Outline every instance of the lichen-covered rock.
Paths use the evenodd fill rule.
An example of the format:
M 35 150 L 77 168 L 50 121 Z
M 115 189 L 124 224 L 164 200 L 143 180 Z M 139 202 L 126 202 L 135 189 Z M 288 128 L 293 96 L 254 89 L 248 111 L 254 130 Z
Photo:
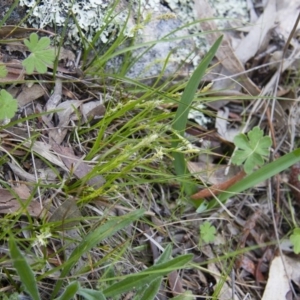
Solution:
M 195 44 L 193 38 L 189 36 L 189 31 L 185 28 L 179 29 L 184 26 L 184 22 L 175 14 L 170 12 L 171 11 L 167 8 L 159 4 L 155 7 L 160 11 L 150 8 L 144 10 L 145 18 L 141 18 L 141 22 L 139 28 L 134 37 L 134 45 L 145 45 L 132 51 L 131 58 L 134 63 L 127 73 L 128 77 L 137 79 L 152 78 L 156 78 L 164 69 L 164 77 L 170 76 L 180 71 L 181 75 L 187 75 L 192 68 L 194 58 L 196 54 Z M 185 64 L 183 63 L 189 57 Z
M 192 0 L 122 0 L 118 1 L 100 0 L 67 0 L 63 1 L 57 0 L 20 0 L 20 7 L 26 8 L 28 14 L 27 25 L 38 28 L 55 28 L 56 32 L 61 32 L 63 27 L 67 23 L 67 36 L 65 43 L 74 48 L 81 47 L 83 42 L 91 42 L 95 36 L 97 32 L 101 32 L 96 44 L 99 50 L 104 44 L 111 43 L 121 32 L 127 39 L 127 43 L 120 47 L 136 45 L 145 45 L 133 50 L 130 56 L 125 55 L 115 58 L 106 65 L 115 70 L 122 64 L 124 59 L 131 57 L 127 63 L 130 67 L 127 73 L 129 77 L 139 79 L 159 76 L 163 70 L 164 76 L 168 76 L 180 70 L 181 75 L 185 76 L 197 66 L 201 58 L 208 48 L 205 38 L 200 36 L 198 24 L 186 25 L 195 21 L 194 5 Z M 209 0 L 215 8 L 216 12 L 227 17 L 247 17 L 246 0 L 221 0 L 215 1 Z

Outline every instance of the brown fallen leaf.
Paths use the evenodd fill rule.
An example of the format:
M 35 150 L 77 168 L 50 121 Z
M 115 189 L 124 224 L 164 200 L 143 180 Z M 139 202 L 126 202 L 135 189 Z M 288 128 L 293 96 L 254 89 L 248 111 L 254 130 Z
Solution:
M 45 109 L 48 112 L 50 112 L 55 109 L 60 102 L 62 98 L 62 82 L 61 80 L 57 78 L 55 82 L 54 90 L 52 94 L 47 101 Z M 49 118 L 52 118 L 53 113 L 52 112 L 49 116 Z
M 277 20 L 274 16 L 276 15 L 276 0 L 268 1 L 263 13 L 260 16 L 256 22 L 251 28 L 249 34 L 244 38 L 242 40 L 238 46 L 235 50 L 235 54 L 239 59 L 243 63 L 245 63 L 257 53 L 263 44 L 269 43 L 269 40 L 267 36 L 271 29 L 273 29 Z
M 19 106 L 22 107 L 26 105 L 32 101 L 36 100 L 41 97 L 45 95 L 46 93 L 45 89 L 39 84 L 34 84 L 30 87 L 26 85 L 22 85 L 21 92 L 18 94 L 17 99 Z
M 265 288 L 263 293 L 262 300 L 278 299 L 294 299 L 292 300 L 298 299 L 293 297 L 289 292 L 291 292 L 291 282 L 293 281 L 297 283 L 299 282 L 300 274 L 300 263 L 298 257 L 291 257 L 284 255 L 277 256 L 273 259 L 270 266 L 267 284 Z M 288 292 L 290 298 L 287 298 Z M 278 275 L 281 274 L 281 276 Z
M 82 178 L 92 171 L 93 167 L 82 161 L 82 159 L 76 156 L 75 155 L 72 148 L 68 147 L 64 147 L 53 143 L 52 147 L 53 151 L 54 151 L 58 154 L 65 165 L 69 170 L 73 172 L 76 177 L 80 179 Z M 86 181 L 88 182 L 86 183 L 95 188 L 99 188 L 100 187 L 105 183 L 105 179 L 100 175 L 98 175 Z
M 230 41 L 226 33 L 223 33 L 224 36 L 221 45 L 217 51 L 216 56 L 222 65 L 232 74 L 240 74 L 238 77 L 241 82 L 245 88 L 252 96 L 259 95 L 260 91 L 258 87 L 253 83 L 245 73 L 244 67 L 240 61 L 235 55 L 233 50 L 230 44 Z M 199 20 L 206 20 L 199 23 L 204 32 L 210 32 L 205 35 L 211 46 L 216 39 L 220 36 L 219 31 L 214 20 L 209 18 L 213 18 L 213 12 L 207 0 L 200 1 L 195 1 L 194 8 L 196 15 Z
M 61 46 L 59 50 L 57 47 L 51 47 L 49 48 L 54 48 L 57 54 L 58 50 L 59 52 L 59 61 L 65 61 L 63 62 L 72 61 L 76 62 L 75 61 L 76 57 L 74 53 L 70 50 L 66 49 L 62 47 Z
M 2 140 L 1 141 L 1 145 L 2 151 L 4 150 L 6 152 L 12 154 L 10 155 L 19 156 L 23 156 L 23 158 L 26 154 L 26 151 L 18 149 L 16 149 L 16 146 L 12 143 L 8 141 Z
M 201 161 L 197 162 L 193 162 L 189 161 L 187 164 L 188 169 L 193 176 L 198 179 L 207 184 L 212 185 L 220 184 L 230 179 L 236 175 L 240 170 L 240 168 L 236 166 L 230 166 L 228 174 L 227 171 L 228 166 L 226 165 L 215 164 L 207 162 L 208 163 Z
M 44 211 L 40 204 L 36 201 L 32 200 L 28 203 L 27 199 L 22 199 L 20 196 L 20 200 L 16 199 L 15 197 L 9 190 L 0 188 L 0 214 L 10 214 L 21 213 L 22 215 L 26 215 L 28 214 L 33 217 L 41 217 L 45 215 L 46 211 Z M 20 193 L 22 197 L 24 196 L 19 192 L 17 193 Z M 20 201 L 24 201 L 23 203 Z
M 53 183 L 57 181 L 57 174 L 55 174 L 51 168 L 46 167 L 36 168 L 36 175 L 28 172 L 24 170 L 21 166 L 16 164 L 16 163 L 7 162 L 7 163 L 11 169 L 13 171 L 14 175 L 19 177 L 27 182 L 32 182 L 37 183 L 35 182 L 39 181 L 47 183 Z M 24 163 L 23 166 L 25 167 Z
M 24 80 L 25 72 L 25 71 L 14 63 L 3 63 L 5 66 L 8 72 L 6 76 L 2 78 L 0 78 L 0 82 L 6 82 L 11 81 Z M 2 62 L 1 63 L 2 65 Z
M 185 291 L 183 288 L 182 281 L 177 271 L 172 271 L 168 276 L 169 285 L 172 293 L 175 298 L 177 296 L 184 293 Z
M 67 230 L 75 227 L 79 222 L 79 218 L 82 217 L 81 213 L 76 204 L 75 200 L 71 199 L 66 199 L 53 213 L 49 219 L 49 222 L 62 222 L 62 224 L 55 227 L 57 231 L 58 230 Z
M 262 215 L 262 211 L 261 210 L 257 210 L 251 215 L 245 223 L 243 227 L 243 233 L 241 237 L 240 236 L 239 248 L 244 248 L 246 244 L 249 234 L 251 233 L 253 237 L 258 235 L 256 233 L 255 235 L 254 229 L 256 225 L 257 221 L 261 216 Z
M 53 128 L 53 129 L 49 131 L 49 134 L 50 144 L 61 144 L 63 141 L 68 132 L 68 128 L 67 127 L 71 120 L 72 119 L 77 118 L 76 113 L 76 111 L 81 104 L 81 101 L 77 100 L 68 100 L 66 101 L 61 103 L 55 108 L 58 110 L 56 114 L 57 114 L 59 121 L 58 125 L 57 123 L 57 128 Z
M 300 171 L 300 163 L 295 163 L 290 169 L 289 179 L 289 183 L 291 188 L 291 190 L 296 202 L 299 204 L 300 202 L 300 183 L 299 179 Z
M 90 101 L 85 103 L 81 106 L 81 110 L 83 117 L 87 120 L 95 119 L 97 120 L 104 116 L 105 112 L 105 106 L 98 100 L 94 101 Z
M 236 267 L 239 269 L 243 269 L 249 273 L 254 276 L 255 275 L 256 267 L 255 263 L 250 258 L 245 255 L 243 255 L 239 257 L 238 258 L 236 261 Z
M 20 184 L 17 186 L 12 187 L 12 188 L 21 199 L 27 199 L 29 198 L 31 194 L 30 195 L 30 190 L 27 185 L 23 184 Z

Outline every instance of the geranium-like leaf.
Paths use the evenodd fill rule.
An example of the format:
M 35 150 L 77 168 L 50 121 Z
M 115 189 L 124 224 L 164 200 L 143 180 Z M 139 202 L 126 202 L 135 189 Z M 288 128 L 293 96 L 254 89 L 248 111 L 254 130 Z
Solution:
M 200 236 L 202 240 L 206 243 L 210 243 L 214 241 L 216 236 L 216 228 L 213 226 L 212 226 L 210 222 L 206 221 L 204 223 L 200 225 Z
M 0 78 L 5 78 L 6 77 L 8 72 L 5 66 L 6 65 L 0 65 Z
M 26 70 L 27 74 L 32 74 L 35 70 L 40 73 L 45 73 L 47 70 L 47 65 L 52 64 L 55 59 L 55 53 L 54 49 L 48 49 L 51 40 L 47 37 L 43 37 L 39 40 L 37 33 L 32 33 L 29 38 L 29 40 L 25 39 L 24 43 L 28 48 L 31 53 L 22 63 Z
M 0 120 L 3 120 L 12 118 L 15 114 L 17 110 L 18 106 L 17 100 L 12 97 L 8 92 L 2 89 L 0 92 Z
M 240 165 L 244 164 L 244 171 L 248 174 L 250 174 L 256 166 L 263 166 L 264 162 L 268 157 L 270 149 L 272 142 L 271 138 L 267 136 L 263 136 L 263 131 L 259 127 L 255 127 L 248 133 L 248 137 L 244 134 L 238 134 L 234 139 L 234 143 L 238 150 L 236 150 L 232 158 L 232 163 L 237 164 L 235 165 Z

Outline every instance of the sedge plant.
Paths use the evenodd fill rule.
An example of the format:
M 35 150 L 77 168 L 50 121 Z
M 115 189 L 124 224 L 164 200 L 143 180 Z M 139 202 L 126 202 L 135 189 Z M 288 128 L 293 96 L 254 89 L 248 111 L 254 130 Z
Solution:
M 141 195 L 141 188 L 150 195 L 152 184 L 165 185 L 176 181 L 171 166 L 171 159 L 173 150 L 170 146 L 169 134 L 173 113 L 161 111 L 160 105 L 165 102 L 172 103 L 173 93 L 165 94 L 164 85 L 153 88 L 132 79 L 114 76 L 115 86 L 106 85 L 105 90 L 112 89 L 114 95 L 122 95 L 120 89 L 124 89 L 120 82 L 139 88 L 139 98 L 135 95 L 120 98 L 118 102 L 106 100 L 106 113 L 101 120 L 91 125 L 87 124 L 74 127 L 69 140 L 73 145 L 78 144 L 85 148 L 87 162 L 93 161 L 93 168 L 85 177 L 78 179 L 60 177 L 60 172 L 34 147 L 40 142 L 38 130 L 34 135 L 27 137 L 18 137 L 15 149 L 1 158 L 1 165 L 11 158 L 22 163 L 31 155 L 33 160 L 40 160 L 58 176 L 59 182 L 50 183 L 40 180 L 32 184 L 34 187 L 28 200 L 19 211 L 5 216 L 1 221 L 2 232 L 0 240 L 8 239 L 8 256 L 2 260 L 9 259 L 14 273 L 19 277 L 18 283 L 14 283 L 9 276 L 8 283 L 14 286 L 19 293 L 26 293 L 33 299 L 41 299 L 45 297 L 42 293 L 41 285 L 49 278 L 60 274 L 53 285 L 51 293 L 46 296 L 50 299 L 70 299 L 75 296 L 85 299 L 103 299 L 112 298 L 119 299 L 123 293 L 135 291 L 137 299 L 154 299 L 169 273 L 185 268 L 189 265 L 192 255 L 180 255 L 174 258 L 172 254 L 173 245 L 164 244 L 161 249 L 161 253 L 154 263 L 147 262 L 143 270 L 137 270 L 128 277 L 124 262 L 134 252 L 139 260 L 139 247 L 134 246 L 134 238 L 140 236 L 134 232 L 126 238 L 125 229 L 140 223 L 152 224 L 144 210 L 144 199 Z M 92 207 L 90 203 L 104 194 L 116 198 L 101 214 L 88 217 L 74 216 L 63 213 L 60 220 L 52 221 L 45 218 L 34 219 L 27 210 L 27 206 L 39 193 L 41 198 L 49 193 L 61 195 L 54 200 L 64 201 L 70 196 L 79 207 Z M 56 58 L 54 51 L 49 48 L 50 40 L 46 37 L 40 38 L 34 32 L 24 42 L 30 54 L 22 63 L 28 76 L 34 73 L 43 74 Z M 0 102 L 2 119 L 11 119 L 16 112 L 17 102 L 6 90 L 2 88 Z M 41 114 L 26 117 L 2 126 L 1 131 L 19 124 L 27 124 L 28 131 L 32 132 L 31 127 Z M 102 276 L 96 284 L 88 285 L 80 281 L 81 277 L 97 268 Z M 86 187 L 86 183 L 89 179 L 103 174 L 106 180 L 105 184 L 99 188 Z M 60 240 L 63 235 L 64 245 L 55 251 L 54 256 L 44 252 L 53 240 Z M 115 218 L 109 214 L 115 205 L 131 211 Z M 70 253 L 66 259 L 62 259 L 60 264 L 49 268 L 49 263 L 56 255 L 63 258 L 67 249 Z M 79 261 L 87 254 L 94 261 L 92 269 L 89 263 L 76 270 Z M 69 227 L 63 225 L 73 222 L 77 225 L 72 229 L 78 232 L 76 238 L 68 236 Z M 23 158 L 14 158 L 14 151 L 20 149 L 26 153 Z M 1 178 L 1 186 L 8 189 L 15 195 L 10 185 Z M 17 226 L 25 213 L 25 222 L 21 229 Z M 7 76 L 5 67 L 1 66 L 1 77 Z M 101 257 L 91 257 L 97 252 L 105 254 Z M 119 44 L 115 44 L 109 53 L 113 53 Z M 95 68 L 99 68 L 99 60 L 95 60 Z M 67 280 L 71 273 L 75 281 Z M 68 250 L 70 245 L 75 245 L 74 249 Z M 58 230 L 63 230 L 62 236 Z M 8 294 L 2 293 L 5 298 Z M 25 236 L 25 231 L 30 234 Z
M 89 61 L 89 54 L 95 50 L 97 39 L 103 31 L 103 26 L 90 44 L 84 39 L 84 74 L 96 79 L 89 82 L 93 94 L 100 93 L 107 110 L 101 119 L 89 123 L 74 123 L 67 140 L 76 151 L 84 153 L 82 160 L 94 167 L 84 178 L 76 178 L 71 174 L 63 177 L 60 170 L 39 153 L 32 145 L 39 140 L 39 134 L 29 141 L 21 136 L 19 148 L 27 154 L 21 162 L 26 162 L 26 157 L 30 155 L 54 171 L 59 178 L 58 182 L 51 183 L 40 181 L 33 183 L 32 200 L 36 195 L 39 187 L 44 195 L 49 195 L 60 204 L 70 198 L 82 211 L 82 215 L 66 218 L 67 213 L 58 221 L 52 222 L 44 218 L 34 219 L 27 213 L 22 226 L 17 226 L 22 217 L 5 216 L 0 223 L 4 229 L 0 236 L 0 240 L 8 240 L 9 255 L 3 259 L 11 260 L 13 271 L 5 269 L 9 283 L 19 291 L 29 294 L 34 299 L 41 299 L 43 283 L 56 278 L 47 297 L 51 299 L 121 299 L 126 292 L 134 292 L 134 299 L 155 299 L 161 288 L 166 286 L 166 276 L 172 272 L 191 268 L 192 254 L 172 256 L 174 243 L 162 242 L 159 255 L 154 261 L 146 260 L 142 254 L 149 249 L 148 240 L 154 242 L 138 227 L 142 224 L 151 227 L 155 232 L 164 233 L 164 228 L 155 224 L 152 218 L 152 208 L 165 207 L 172 212 L 161 224 L 181 219 L 175 214 L 190 205 L 188 198 L 197 188 L 197 184 L 187 170 L 186 163 L 188 151 L 184 145 L 188 112 L 192 105 L 200 82 L 222 41 L 222 36 L 217 40 L 188 81 L 171 88 L 157 80 L 152 87 L 124 76 L 130 64 L 122 65 L 119 73 L 111 74 L 106 73 L 105 66 L 109 59 L 126 54 L 130 58 L 130 51 L 155 45 L 156 41 L 122 47 L 126 39 L 122 33 L 114 40 L 103 55 L 97 55 Z M 219 196 L 219 201 L 224 202 L 233 195 L 251 188 L 257 183 L 278 173 L 300 159 L 299 149 L 271 163 L 262 164 L 269 144 L 260 133 L 251 138 L 248 133 L 249 140 L 240 141 L 235 145 L 243 152 L 236 163 L 247 167 L 254 154 L 259 170 L 249 170 L 247 177 Z M 31 34 L 24 42 L 31 54 L 22 62 L 27 74 L 35 72 L 42 74 L 55 59 L 55 54 L 49 47 L 50 39 Z M 17 101 L 2 88 L 0 97 L 0 119 L 12 118 L 17 108 Z M 216 235 L 216 228 L 208 222 L 201 225 L 199 229 L 205 243 L 212 243 Z M 187 199 L 186 203 L 177 203 L 172 207 L 165 195 L 171 194 L 169 186 L 178 187 L 178 183 L 183 188 L 175 196 Z M 75 219 L 76 223 L 73 229 L 78 234 L 70 238 L 68 230 L 58 231 L 59 225 Z M 200 199 L 196 204 L 198 209 L 207 210 L 217 207 L 217 202 Z M 102 186 L 89 187 L 87 181 L 100 175 L 106 179 Z M 265 142 L 262 152 L 255 147 L 255 139 Z M 55 254 L 49 254 L 46 248 L 58 244 Z M 179 106 L 175 113 L 164 107 L 175 104 Z M 181 299 L 190 299 L 191 291 L 184 293 Z M 20 282 L 16 285 L 11 277 L 17 274 Z M 0 75 L 6 76 L 4 65 L 0 67 Z M 109 23 L 114 10 L 110 10 L 107 19 Z M 91 281 L 87 274 L 97 274 Z M 24 120 L 34 122 L 34 117 L 29 117 Z M 1 186 L 9 186 L 1 179 Z M 163 43 L 168 37 L 157 42 Z M 11 122 L 6 128 L 17 123 Z M 70 244 L 75 246 L 68 250 Z M 167 81 L 173 81 L 171 76 Z

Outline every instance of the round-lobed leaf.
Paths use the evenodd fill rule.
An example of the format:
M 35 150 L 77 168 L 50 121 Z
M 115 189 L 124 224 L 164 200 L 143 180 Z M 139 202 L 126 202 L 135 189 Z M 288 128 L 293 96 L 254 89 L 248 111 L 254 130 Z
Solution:
M 18 106 L 17 100 L 12 97 L 12 95 L 5 90 L 2 89 L 0 92 L 0 120 L 11 119 L 15 114 L 17 110 Z

